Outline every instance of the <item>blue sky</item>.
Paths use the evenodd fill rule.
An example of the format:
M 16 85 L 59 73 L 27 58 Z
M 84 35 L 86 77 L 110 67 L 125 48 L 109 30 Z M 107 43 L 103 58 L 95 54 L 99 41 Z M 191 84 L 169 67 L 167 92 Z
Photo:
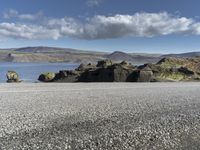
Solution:
M 50 46 L 75 48 L 89 50 L 112 51 L 121 50 L 119 51 L 134 52 L 165 53 L 175 53 L 191 51 L 200 51 L 200 9 L 197 7 L 200 5 L 200 1 L 196 0 L 111 0 L 42 0 L 38 1 L 34 0 L 0 0 L 0 48 L 5 48 L 31 46 Z

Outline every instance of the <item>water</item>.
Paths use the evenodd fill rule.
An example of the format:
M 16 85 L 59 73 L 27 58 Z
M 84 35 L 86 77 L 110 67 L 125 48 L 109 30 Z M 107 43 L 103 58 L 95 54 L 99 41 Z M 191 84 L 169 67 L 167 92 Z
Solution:
M 6 82 L 6 74 L 8 70 L 12 70 L 17 72 L 19 75 L 21 80 L 22 80 L 25 82 L 36 82 L 40 74 L 44 72 L 57 72 L 60 70 L 68 70 L 75 69 L 78 65 L 78 64 L 60 63 L 9 63 L 11 62 L 7 63 L 7 62 L 5 63 L 0 63 L 0 82 Z

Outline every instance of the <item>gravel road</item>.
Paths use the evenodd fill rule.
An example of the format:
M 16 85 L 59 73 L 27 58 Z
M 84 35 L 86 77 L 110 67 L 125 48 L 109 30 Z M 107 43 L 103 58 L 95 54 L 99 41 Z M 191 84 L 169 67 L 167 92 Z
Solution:
M 46 84 L 40 83 L 21 83 L 17 84 L 0 84 L 0 149 L 4 150 L 29 150 L 34 149 L 49 150 L 70 149 L 74 150 L 91 149 L 110 149 L 123 150 L 142 149 L 146 150 L 155 149 L 185 149 L 189 150 L 196 149 L 200 149 L 200 83 L 71 83 L 50 83 Z

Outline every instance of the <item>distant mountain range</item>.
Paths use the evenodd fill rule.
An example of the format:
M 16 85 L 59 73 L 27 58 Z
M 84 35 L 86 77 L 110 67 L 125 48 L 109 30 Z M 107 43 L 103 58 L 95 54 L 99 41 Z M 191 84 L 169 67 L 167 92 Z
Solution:
M 191 57 L 200 56 L 200 52 L 193 52 L 177 54 L 167 54 L 163 55 L 159 54 L 137 53 L 127 53 L 120 51 L 116 51 L 112 53 L 105 52 L 91 51 L 82 50 L 67 48 L 49 47 L 45 47 L 39 46 L 41 47 L 28 47 L 20 48 L 4 49 L 0 49 L 0 61 L 3 62 L 58 62 L 79 63 L 89 63 L 89 62 L 93 63 L 99 61 L 97 60 L 110 59 L 117 62 L 125 60 L 134 64 L 154 63 L 158 62 L 161 58 L 168 57 Z
M 180 57 L 184 58 L 185 57 L 195 57 L 200 56 L 200 52 L 188 52 L 188 53 L 174 54 L 161 55 L 163 56 L 161 57 Z
M 124 60 L 129 61 L 127 62 L 132 62 L 136 64 L 152 63 L 154 63 L 158 61 L 159 61 L 160 57 L 157 55 L 156 54 L 154 55 L 151 54 L 151 55 L 139 53 L 137 54 L 138 53 L 133 54 L 121 52 L 120 51 L 116 51 L 112 53 L 105 56 L 108 59 L 118 62 Z

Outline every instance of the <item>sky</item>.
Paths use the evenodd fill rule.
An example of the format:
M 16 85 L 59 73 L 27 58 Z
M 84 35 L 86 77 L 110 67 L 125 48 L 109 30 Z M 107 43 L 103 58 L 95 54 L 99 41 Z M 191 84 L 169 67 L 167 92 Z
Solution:
M 47 46 L 73 48 L 86 50 L 105 51 L 117 51 L 146 53 L 179 53 L 193 51 L 200 51 L 200 1 L 198 0 L 112 0 L 0 0 L 0 48 L 8 48 L 32 46 Z

